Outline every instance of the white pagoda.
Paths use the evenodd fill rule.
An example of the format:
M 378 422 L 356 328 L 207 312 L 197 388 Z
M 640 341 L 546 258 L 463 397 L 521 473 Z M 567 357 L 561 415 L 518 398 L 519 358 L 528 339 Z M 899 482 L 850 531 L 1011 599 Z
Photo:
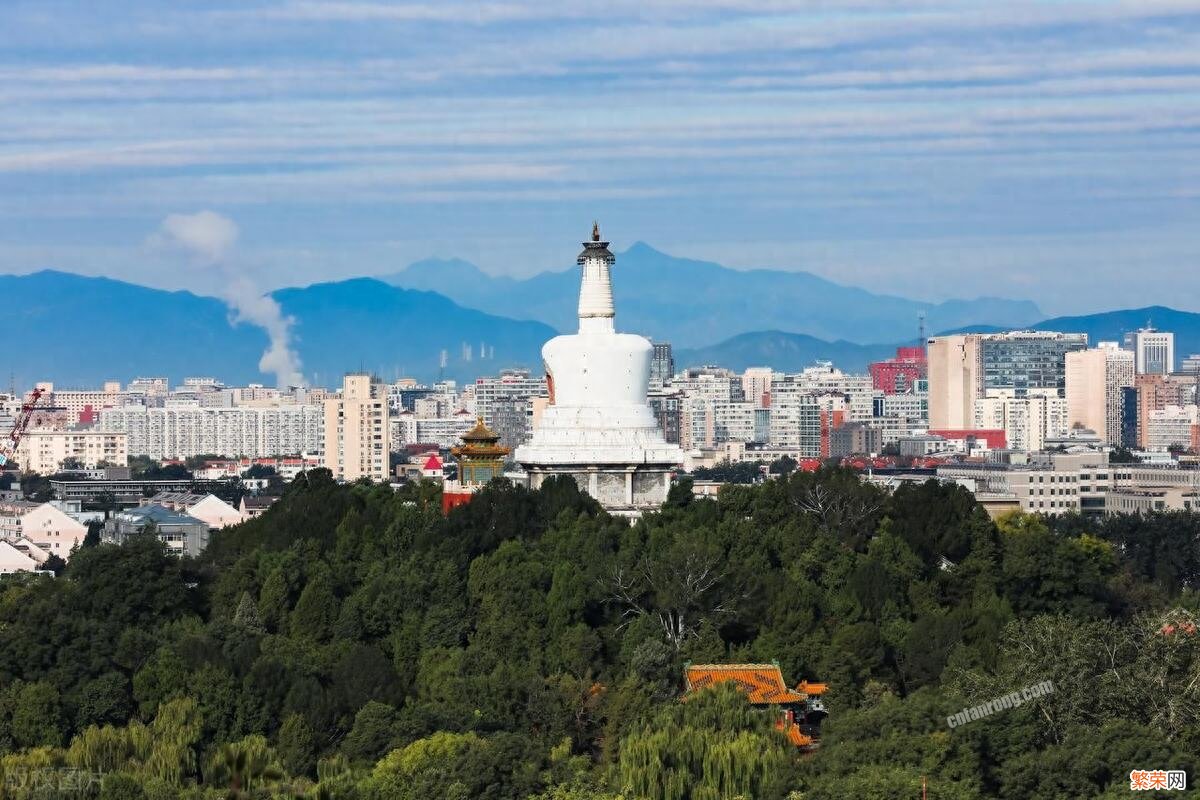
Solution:
M 679 446 L 667 443 L 647 400 L 652 343 L 640 335 L 616 333 L 610 269 L 616 260 L 601 237 L 597 224 L 577 261 L 582 267 L 578 334 L 553 337 L 542 349 L 550 395 L 549 405 L 544 409 L 528 443 L 516 449 L 514 460 L 527 472 L 531 488 L 538 488 L 549 475 L 572 475 L 578 486 L 614 513 L 633 515 L 658 508 L 666 498 L 674 472 L 684 458 Z

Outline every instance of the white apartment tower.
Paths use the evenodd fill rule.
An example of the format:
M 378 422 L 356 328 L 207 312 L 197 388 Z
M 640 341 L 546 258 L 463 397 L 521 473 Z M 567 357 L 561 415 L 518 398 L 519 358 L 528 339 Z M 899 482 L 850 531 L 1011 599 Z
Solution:
M 368 373 L 353 373 L 345 376 L 339 396 L 327 399 L 324 404 L 324 465 L 332 471 L 335 478 L 351 482 L 365 477 L 375 481 L 385 481 L 389 474 L 390 435 L 390 420 L 386 385 L 373 379 Z

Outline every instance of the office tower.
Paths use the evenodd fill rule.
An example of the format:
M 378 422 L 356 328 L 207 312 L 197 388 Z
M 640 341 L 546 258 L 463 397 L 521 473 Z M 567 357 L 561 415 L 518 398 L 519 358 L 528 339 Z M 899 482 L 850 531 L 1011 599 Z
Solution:
M 1079 333 L 1063 333 L 1043 331 L 1015 331 L 1001 334 L 986 334 L 981 337 L 980 355 L 984 391 L 991 389 L 1013 389 L 1015 397 L 1021 397 L 1032 389 L 1055 389 L 1061 391 L 1065 388 L 1065 355 L 1087 348 L 1087 335 Z
M 675 372 L 675 365 L 673 355 L 673 349 L 671 343 L 653 343 L 652 355 L 650 369 L 650 387 L 654 388 L 663 386 L 672 378 Z
M 1135 369 L 1137 374 L 1170 374 L 1174 369 L 1175 354 L 1174 349 L 1174 333 L 1159 331 L 1150 326 L 1136 331 L 1126 332 L 1124 339 L 1125 349 L 1133 351 L 1135 359 Z

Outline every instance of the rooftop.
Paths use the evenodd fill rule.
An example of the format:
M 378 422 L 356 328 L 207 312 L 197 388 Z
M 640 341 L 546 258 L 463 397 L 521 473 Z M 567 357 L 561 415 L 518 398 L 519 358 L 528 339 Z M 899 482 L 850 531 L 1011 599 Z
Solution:
M 713 685 L 726 682 L 733 683 L 746 694 L 751 704 L 783 704 L 804 702 L 812 695 L 824 694 L 826 684 L 813 684 L 803 681 L 793 690 L 786 685 L 780 667 L 776 664 L 702 664 L 687 666 L 685 672 L 688 692 L 698 691 Z

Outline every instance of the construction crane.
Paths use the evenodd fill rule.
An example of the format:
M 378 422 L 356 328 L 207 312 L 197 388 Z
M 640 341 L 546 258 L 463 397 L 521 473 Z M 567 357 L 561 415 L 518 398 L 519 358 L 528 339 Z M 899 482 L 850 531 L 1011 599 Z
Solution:
M 35 388 L 22 404 L 10 431 L 0 443 L 0 468 L 4 467 L 15 455 L 21 439 L 29 425 L 38 403 L 44 395 L 44 391 L 40 388 Z

